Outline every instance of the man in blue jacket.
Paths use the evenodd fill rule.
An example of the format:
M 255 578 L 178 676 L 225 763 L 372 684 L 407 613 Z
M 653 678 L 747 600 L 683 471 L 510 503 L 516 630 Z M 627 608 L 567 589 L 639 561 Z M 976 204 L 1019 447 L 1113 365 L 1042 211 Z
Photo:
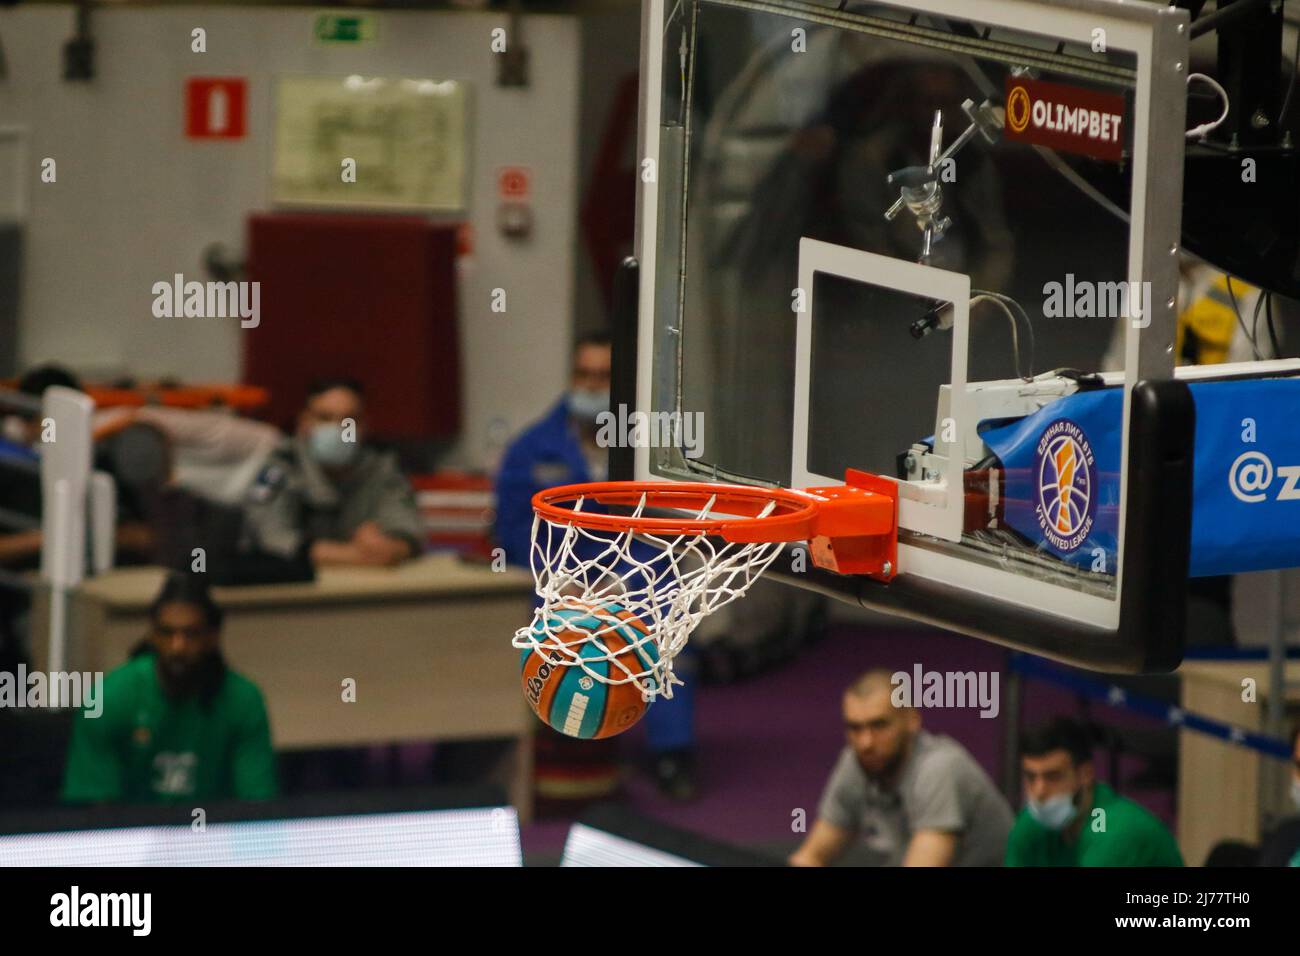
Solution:
M 536 492 L 559 485 L 607 480 L 608 473 L 608 449 L 597 444 L 598 416 L 610 409 L 611 347 L 608 335 L 593 334 L 582 337 L 575 346 L 570 388 L 541 420 L 529 427 L 508 448 L 497 478 L 497 506 L 496 537 L 509 563 L 527 567 L 530 563 L 533 516 L 531 499 Z M 679 671 L 687 683 L 675 687 L 673 698 L 657 700 L 648 710 L 645 719 L 656 781 L 665 794 L 688 800 L 694 793 L 693 680 L 679 657 Z

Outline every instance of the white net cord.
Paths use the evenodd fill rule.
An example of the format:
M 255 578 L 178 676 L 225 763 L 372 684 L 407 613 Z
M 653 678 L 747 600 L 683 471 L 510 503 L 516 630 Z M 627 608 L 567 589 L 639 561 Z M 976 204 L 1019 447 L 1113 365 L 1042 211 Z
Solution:
M 700 533 L 660 536 L 644 532 L 599 530 L 554 522 L 535 514 L 532 535 L 531 565 L 540 601 L 529 626 L 518 629 L 512 641 L 514 647 L 538 651 L 544 643 L 552 655 L 558 646 L 568 666 L 581 666 L 587 675 L 606 684 L 637 683 L 647 701 L 659 696 L 671 700 L 674 686 L 683 683 L 673 672 L 673 662 L 702 618 L 744 594 L 783 549 L 780 542 L 734 543 Z M 597 620 L 599 627 L 573 628 L 569 621 L 574 610 Z M 713 497 L 694 516 L 701 521 L 712 517 Z M 640 518 L 647 503 L 643 493 L 631 517 Z M 605 639 L 616 632 L 622 638 L 611 652 Z M 777 504 L 772 501 L 757 517 L 766 517 Z M 577 498 L 573 510 L 581 511 L 585 498 Z M 607 661 L 608 667 L 592 666 Z

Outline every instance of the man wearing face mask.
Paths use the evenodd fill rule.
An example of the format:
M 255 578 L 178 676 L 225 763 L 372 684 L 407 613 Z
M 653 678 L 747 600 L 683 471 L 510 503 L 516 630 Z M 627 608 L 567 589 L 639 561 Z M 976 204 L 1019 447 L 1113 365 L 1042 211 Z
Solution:
M 350 379 L 325 379 L 312 384 L 296 433 L 271 455 L 249 492 L 245 508 L 247 531 L 251 547 L 286 559 L 307 558 L 316 567 L 332 565 L 395 565 L 419 552 L 421 520 L 411 488 L 392 457 L 365 445 L 364 400 L 360 384 Z
M 599 414 L 609 411 L 612 358 L 611 341 L 607 334 L 595 333 L 580 338 L 574 348 L 569 389 L 544 416 L 515 439 L 505 454 L 497 478 L 497 518 L 494 533 L 510 564 L 529 567 L 533 523 L 532 496 L 542 490 L 559 485 L 607 480 L 608 472 L 608 449 L 598 444 Z M 691 799 L 695 793 L 694 766 L 693 697 L 694 680 L 688 676 L 694 662 L 688 651 L 679 658 L 678 671 L 686 677 L 686 685 L 675 688 L 673 698 L 654 701 L 645 718 L 649 746 L 652 753 L 651 769 L 661 791 L 676 799 Z
M 150 610 L 151 632 L 127 663 L 106 675 L 99 700 L 89 701 L 75 723 L 64 779 L 63 800 L 78 803 L 123 802 L 170 803 L 228 799 L 263 800 L 277 796 L 275 761 L 264 700 L 257 686 L 227 667 L 220 650 L 221 611 L 208 594 L 201 575 L 175 574 L 169 576 Z
M 495 534 L 510 563 L 528 567 L 533 517 L 531 499 L 536 492 L 558 485 L 606 480 L 608 469 L 608 450 L 597 445 L 598 415 L 610 409 L 611 345 L 607 335 L 597 333 L 584 336 L 575 344 L 569 389 L 544 416 L 514 440 L 503 459 L 497 482 L 497 515 Z
M 1026 804 L 1017 818 L 1007 845 L 1006 866 L 1118 867 L 1175 867 L 1185 865 L 1173 836 L 1155 816 L 1135 802 L 1115 793 L 1108 785 L 1096 779 L 1092 758 L 1092 740 L 1083 724 L 1062 716 L 1026 734 L 1021 743 L 1022 767 Z

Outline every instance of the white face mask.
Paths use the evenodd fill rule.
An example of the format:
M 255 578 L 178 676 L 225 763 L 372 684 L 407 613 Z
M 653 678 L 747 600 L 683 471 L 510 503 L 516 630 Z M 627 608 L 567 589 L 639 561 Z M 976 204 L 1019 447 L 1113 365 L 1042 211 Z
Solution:
M 1075 802 L 1075 795 L 1066 793 L 1055 796 L 1039 802 L 1030 797 L 1027 801 L 1027 807 L 1032 817 L 1043 826 L 1054 831 L 1061 831 L 1074 820 L 1078 812 Z
M 308 447 L 313 458 L 320 464 L 327 467 L 338 468 L 345 467 L 355 460 L 360 447 L 356 441 L 344 441 L 342 426 L 337 424 L 323 423 L 313 426 L 308 436 Z
M 574 388 L 568 393 L 568 404 L 570 412 L 577 419 L 587 422 L 596 422 L 600 414 L 609 410 L 610 400 L 609 390 L 592 391 Z

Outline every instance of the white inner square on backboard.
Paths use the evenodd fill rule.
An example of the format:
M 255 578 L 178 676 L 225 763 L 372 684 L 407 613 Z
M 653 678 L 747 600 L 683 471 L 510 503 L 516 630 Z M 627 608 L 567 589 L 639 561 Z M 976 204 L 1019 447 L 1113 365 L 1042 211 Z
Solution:
M 937 427 L 934 438 L 936 455 L 946 455 L 946 463 L 938 480 L 922 482 L 899 481 L 899 527 L 956 542 L 961 540 L 964 514 L 963 458 L 959 443 L 968 414 L 967 371 L 970 276 L 804 237 L 799 243 L 798 288 L 804 292 L 804 309 L 797 313 L 796 354 L 791 483 L 796 488 L 843 484 L 844 475 L 820 475 L 809 470 L 809 438 L 818 425 L 811 417 L 813 326 L 817 306 L 814 292 L 816 275 L 829 275 L 928 299 L 951 303 L 953 310 L 952 330 L 939 334 L 951 335 L 951 430 Z M 950 449 L 943 439 L 945 433 L 958 436 L 957 448 Z M 937 402 L 938 395 L 921 396 L 923 401 Z M 862 389 L 872 388 L 869 376 L 863 379 Z M 864 420 L 863 428 L 870 428 L 870 420 Z

